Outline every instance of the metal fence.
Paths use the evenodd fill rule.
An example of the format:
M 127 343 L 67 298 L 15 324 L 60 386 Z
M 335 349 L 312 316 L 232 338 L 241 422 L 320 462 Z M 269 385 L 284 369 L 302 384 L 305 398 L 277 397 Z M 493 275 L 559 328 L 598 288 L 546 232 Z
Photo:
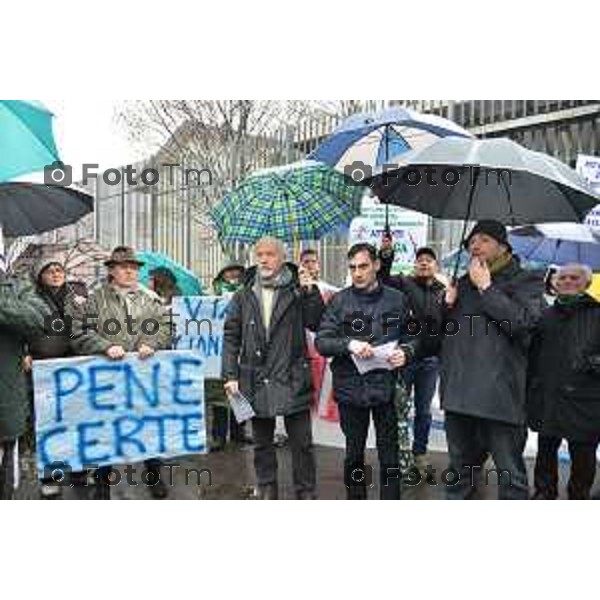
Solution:
M 161 172 L 159 185 L 146 187 L 110 186 L 96 179 L 90 189 L 97 201 L 94 215 L 73 226 L 46 236 L 61 241 L 91 237 L 107 249 L 119 244 L 127 244 L 137 248 L 163 252 L 191 268 L 208 286 L 226 257 L 202 207 L 210 205 L 219 198 L 212 198 L 209 187 L 185 188 Z M 548 100 L 453 100 L 427 101 L 397 100 L 393 101 L 364 101 L 363 110 L 375 110 L 394 105 L 408 106 L 422 112 L 429 112 L 449 118 L 481 137 L 508 136 L 531 149 L 547 152 L 573 166 L 578 153 L 597 154 L 600 148 L 600 101 Z M 294 127 L 287 126 L 269 136 L 252 140 L 253 167 L 257 168 L 296 161 L 312 151 L 337 125 L 339 117 L 320 116 L 306 119 Z M 346 272 L 345 264 L 346 240 L 344 233 L 339 233 L 309 245 L 317 248 L 321 255 L 323 277 L 334 284 L 343 285 Z M 454 249 L 460 237 L 460 224 L 432 220 L 429 233 L 430 242 L 442 255 Z M 226 249 L 230 259 L 250 260 L 249 249 L 241 244 Z

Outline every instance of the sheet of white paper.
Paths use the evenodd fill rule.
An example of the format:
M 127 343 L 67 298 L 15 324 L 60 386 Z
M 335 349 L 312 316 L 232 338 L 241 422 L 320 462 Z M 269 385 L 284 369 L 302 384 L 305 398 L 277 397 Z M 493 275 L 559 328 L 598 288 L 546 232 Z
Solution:
M 377 369 L 393 370 L 394 368 L 388 361 L 389 356 L 397 349 L 397 342 L 389 342 L 389 343 L 379 346 L 374 347 L 374 356 L 367 358 L 362 358 L 352 355 L 352 358 L 356 366 L 358 371 L 361 375 L 370 371 Z
M 235 417 L 238 423 L 242 423 L 254 417 L 255 413 L 248 399 L 238 391 L 237 393 L 227 395 Z

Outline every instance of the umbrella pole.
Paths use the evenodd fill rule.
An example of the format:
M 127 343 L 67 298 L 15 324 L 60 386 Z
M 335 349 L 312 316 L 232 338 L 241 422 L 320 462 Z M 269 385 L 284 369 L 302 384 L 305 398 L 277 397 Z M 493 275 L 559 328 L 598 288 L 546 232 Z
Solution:
M 469 197 L 468 205 L 460 241 L 459 250 L 456 261 L 453 274 L 452 281 L 454 284 L 457 280 L 457 276 L 464 246 L 464 242 L 466 238 L 466 231 L 468 226 L 468 222 L 471 214 L 473 201 L 477 183 L 480 175 L 480 167 L 475 167 L 475 170 L 470 192 Z
M 387 164 L 389 157 L 389 141 L 388 126 L 386 125 L 384 130 L 385 158 L 385 163 Z M 385 209 L 385 227 L 384 231 L 386 236 L 390 236 L 389 215 L 389 206 L 386 202 Z

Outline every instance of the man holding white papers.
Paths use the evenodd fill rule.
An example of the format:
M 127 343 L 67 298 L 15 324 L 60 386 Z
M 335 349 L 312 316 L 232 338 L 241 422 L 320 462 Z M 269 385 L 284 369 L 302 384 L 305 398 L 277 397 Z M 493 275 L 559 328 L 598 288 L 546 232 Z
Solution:
M 344 476 L 348 499 L 366 499 L 370 474 L 364 463 L 365 448 L 371 414 L 375 425 L 380 471 L 381 499 L 400 499 L 400 475 L 398 463 L 398 416 L 396 411 L 395 398 L 398 379 L 398 370 L 412 360 L 416 351 L 416 339 L 407 336 L 407 323 L 409 319 L 409 306 L 405 295 L 400 291 L 381 285 L 377 276 L 380 266 L 377 251 L 371 244 L 353 245 L 348 254 L 352 285 L 337 294 L 327 308 L 316 337 L 316 346 L 321 355 L 333 357 L 332 365 L 334 392 L 339 408 L 341 426 L 346 438 L 346 452 Z

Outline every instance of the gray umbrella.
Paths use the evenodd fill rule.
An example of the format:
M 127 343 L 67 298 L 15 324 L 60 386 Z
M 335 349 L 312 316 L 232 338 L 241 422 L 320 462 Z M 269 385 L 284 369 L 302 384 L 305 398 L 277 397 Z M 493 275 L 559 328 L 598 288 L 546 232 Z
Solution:
M 560 161 L 546 154 L 531 151 L 508 139 L 502 138 L 484 140 L 460 138 L 442 138 L 423 150 L 404 155 L 397 169 L 375 175 L 368 183 L 382 202 L 410 208 L 438 218 L 468 220 L 493 219 L 512 225 L 530 223 L 582 221 L 586 215 L 600 200 L 586 183 L 576 172 Z
M 92 196 L 76 189 L 53 185 L 48 185 L 19 182 L 0 183 L 0 224 L 5 236 L 16 237 L 49 231 L 75 222 L 93 210 L 94 201 Z

